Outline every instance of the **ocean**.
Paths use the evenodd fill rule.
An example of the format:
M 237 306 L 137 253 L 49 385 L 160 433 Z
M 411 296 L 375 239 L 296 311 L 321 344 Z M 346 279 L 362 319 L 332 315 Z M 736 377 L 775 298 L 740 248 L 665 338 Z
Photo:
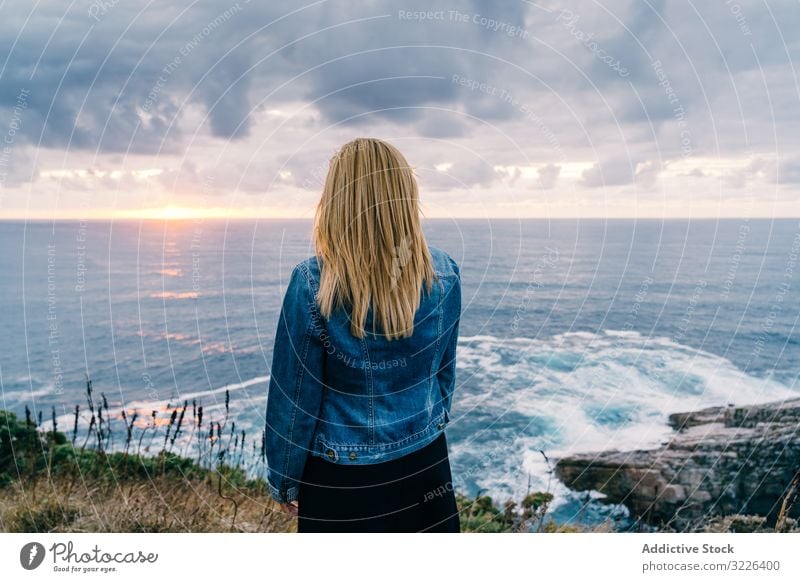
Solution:
M 452 423 L 447 433 L 456 488 L 470 496 L 488 492 L 500 502 L 520 498 L 529 490 L 550 490 L 555 496 L 551 514 L 560 521 L 593 521 L 610 515 L 624 520 L 624 509 L 589 502 L 561 486 L 549 470 L 555 459 L 568 453 L 658 446 L 670 433 L 667 414 L 713 405 L 748 404 L 800 396 L 800 270 L 800 220 L 770 220 L 742 219 L 718 220 L 426 220 L 428 242 L 449 252 L 461 266 L 463 303 Z M 262 429 L 272 345 L 283 290 L 293 265 L 311 254 L 309 220 L 187 221 L 114 221 L 0 222 L 1 309 L 0 380 L 2 407 L 22 414 L 26 405 L 47 417 L 55 406 L 60 428 L 69 429 L 75 404 L 85 407 L 85 379 L 91 377 L 96 395 L 104 392 L 112 409 L 138 409 L 142 414 L 193 399 L 218 415 L 228 390 L 237 425 L 256 434 Z

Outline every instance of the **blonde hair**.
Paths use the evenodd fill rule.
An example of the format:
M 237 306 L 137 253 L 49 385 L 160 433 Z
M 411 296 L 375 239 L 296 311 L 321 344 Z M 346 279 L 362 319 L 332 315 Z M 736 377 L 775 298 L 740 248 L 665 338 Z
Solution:
M 421 226 L 418 188 L 412 169 L 404 157 L 395 147 L 378 139 L 358 138 L 344 145 L 331 159 L 321 198 L 316 210 L 314 229 L 314 242 L 321 265 L 321 280 L 317 300 L 322 316 L 328 320 L 336 308 L 350 309 L 351 333 L 358 338 L 364 338 L 366 317 L 371 303 L 373 308 L 372 333 L 376 333 L 376 322 L 380 323 L 383 334 L 390 340 L 412 336 L 414 327 L 414 317 L 420 303 L 423 282 L 429 294 L 435 277 L 431 258 Z

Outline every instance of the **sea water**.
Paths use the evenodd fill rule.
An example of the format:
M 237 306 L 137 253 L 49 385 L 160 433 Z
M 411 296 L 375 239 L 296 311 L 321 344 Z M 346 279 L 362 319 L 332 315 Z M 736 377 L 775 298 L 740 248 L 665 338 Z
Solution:
M 463 303 L 452 421 L 447 433 L 456 488 L 470 496 L 486 492 L 501 502 L 541 489 L 554 492 L 553 515 L 562 521 L 594 521 L 620 509 L 585 503 L 558 483 L 550 470 L 556 459 L 568 453 L 656 447 L 670 434 L 667 415 L 712 405 L 747 404 L 800 396 L 800 265 L 800 220 L 720 220 L 427 220 L 424 225 L 429 243 L 448 251 L 461 266 Z M 21 414 L 26 406 L 48 419 L 55 406 L 60 430 L 71 430 L 74 405 L 85 407 L 85 379 L 91 377 L 96 397 L 104 393 L 112 410 L 137 409 L 141 415 L 189 400 L 205 405 L 206 418 L 222 415 L 226 391 L 238 427 L 256 436 L 262 428 L 273 338 L 283 292 L 292 266 L 312 253 L 308 220 L 186 221 L 132 221 L 0 222 L 1 406 Z

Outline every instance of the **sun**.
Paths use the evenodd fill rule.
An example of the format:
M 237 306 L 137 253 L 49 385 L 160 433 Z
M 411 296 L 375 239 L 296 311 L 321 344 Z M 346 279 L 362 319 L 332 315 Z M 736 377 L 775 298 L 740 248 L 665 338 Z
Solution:
M 161 207 L 154 207 L 135 209 L 119 209 L 114 212 L 114 218 L 129 220 L 175 221 L 196 220 L 275 218 L 272 214 L 267 213 L 264 208 L 252 207 L 207 207 L 177 206 L 172 204 Z
M 181 220 L 195 218 L 202 214 L 197 209 L 174 206 L 168 206 L 158 209 L 154 209 L 153 214 L 155 218 L 166 220 Z
M 149 220 L 160 220 L 175 221 L 193 219 L 212 218 L 226 215 L 221 209 L 196 208 L 169 205 L 164 207 L 148 208 L 118 212 L 117 216 L 121 218 L 129 218 Z

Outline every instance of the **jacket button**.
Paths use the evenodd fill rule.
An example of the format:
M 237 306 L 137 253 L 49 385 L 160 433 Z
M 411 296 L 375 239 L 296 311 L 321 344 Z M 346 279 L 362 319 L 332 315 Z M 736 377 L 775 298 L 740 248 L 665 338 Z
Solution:
M 350 460 L 353 461 L 357 458 L 357 456 L 355 452 L 350 452 L 349 457 Z
M 333 459 L 335 457 L 335 453 L 333 450 L 329 449 L 326 454 L 331 459 Z
M 440 423 L 442 422 L 438 423 L 437 428 L 441 430 L 442 429 L 444 428 L 444 423 Z

